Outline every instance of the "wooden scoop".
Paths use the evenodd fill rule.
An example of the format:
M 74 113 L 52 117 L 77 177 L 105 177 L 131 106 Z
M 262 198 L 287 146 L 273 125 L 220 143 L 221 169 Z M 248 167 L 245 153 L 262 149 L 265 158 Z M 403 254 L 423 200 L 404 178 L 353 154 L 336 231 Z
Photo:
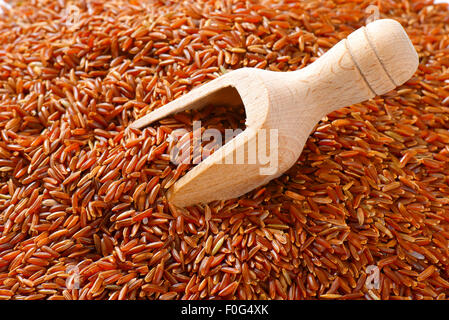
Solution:
M 300 70 L 292 72 L 275 72 L 251 68 L 244 68 L 232 71 L 195 89 L 132 123 L 130 127 L 141 128 L 171 114 L 208 105 L 244 105 L 246 116 L 246 129 L 178 180 L 169 190 L 167 194 L 168 200 L 180 207 L 217 200 L 224 200 L 237 197 L 281 175 L 296 162 L 310 133 L 319 120 L 329 113 L 342 107 L 365 101 L 379 95 L 384 94 L 407 81 L 415 72 L 419 63 L 418 56 L 403 27 L 395 20 L 385 19 L 373 22 L 357 30 L 341 41 L 312 64 Z M 271 164 L 264 160 L 254 159 L 254 149 L 261 150 L 262 144 L 266 147 L 266 155 L 275 154 L 279 157 Z M 244 150 L 245 163 L 227 164 L 226 159 L 236 159 L 237 150 Z M 275 137 L 277 132 L 277 142 L 267 144 L 268 136 Z

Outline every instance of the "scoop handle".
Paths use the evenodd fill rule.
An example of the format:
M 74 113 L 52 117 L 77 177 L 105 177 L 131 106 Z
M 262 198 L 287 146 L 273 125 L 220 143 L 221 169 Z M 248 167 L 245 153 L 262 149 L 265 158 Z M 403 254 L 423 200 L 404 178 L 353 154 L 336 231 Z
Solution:
M 302 104 L 308 104 L 321 109 L 323 115 L 339 108 L 367 100 L 375 96 L 384 94 L 410 79 L 417 69 L 419 62 L 418 56 L 408 36 L 399 22 L 389 19 L 378 20 L 358 29 L 341 41 L 312 64 L 301 70 L 289 73 L 291 89 L 295 89 L 300 92 Z M 304 87 L 309 88 L 304 96 Z

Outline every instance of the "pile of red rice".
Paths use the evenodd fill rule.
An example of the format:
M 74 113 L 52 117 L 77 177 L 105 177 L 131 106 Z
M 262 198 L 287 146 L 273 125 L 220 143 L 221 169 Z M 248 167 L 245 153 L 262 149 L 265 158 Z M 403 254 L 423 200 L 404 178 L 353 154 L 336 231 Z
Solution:
M 252 67 L 289 72 L 306 66 L 366 21 L 371 12 L 364 11 L 371 1 L 245 1 L 241 0 L 157 1 L 13 1 L 0 17 L 0 299 L 425 299 L 448 299 L 449 291 L 449 6 L 432 4 L 429 0 L 376 1 L 382 18 L 395 18 L 406 28 L 420 56 L 420 68 L 409 82 L 384 96 L 334 112 L 317 125 L 296 165 L 280 178 L 238 199 L 179 210 L 165 201 L 166 189 L 189 168 L 170 164 L 168 135 L 176 128 L 189 128 L 193 119 L 208 119 L 210 126 L 224 128 L 237 122 L 226 109 L 211 107 L 196 114 L 186 114 L 166 119 L 140 131 L 125 132 L 125 128 L 134 120 L 233 68 Z

